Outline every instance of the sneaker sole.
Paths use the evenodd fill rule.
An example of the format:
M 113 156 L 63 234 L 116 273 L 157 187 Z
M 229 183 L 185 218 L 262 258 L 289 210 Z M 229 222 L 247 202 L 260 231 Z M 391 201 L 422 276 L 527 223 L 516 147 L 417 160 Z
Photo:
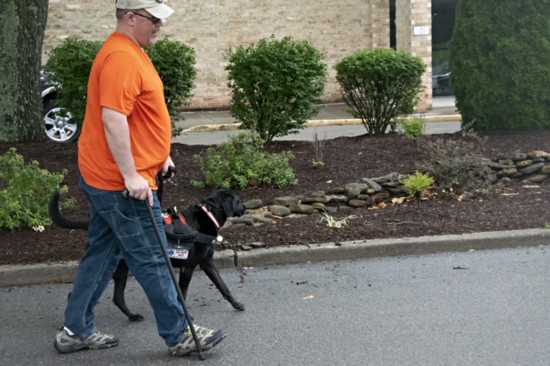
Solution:
M 63 346 L 58 343 L 56 339 L 54 342 L 54 347 L 58 352 L 63 353 L 72 353 L 84 350 L 89 350 L 87 349 L 94 350 L 105 349 L 114 347 L 118 346 L 119 342 L 106 343 L 101 345 L 83 345 L 82 347 L 78 347 L 73 345 L 69 346 Z

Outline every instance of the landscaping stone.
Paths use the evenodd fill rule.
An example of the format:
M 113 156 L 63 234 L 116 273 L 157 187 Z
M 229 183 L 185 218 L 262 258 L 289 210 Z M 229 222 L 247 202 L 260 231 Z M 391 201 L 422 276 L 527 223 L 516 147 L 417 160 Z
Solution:
M 394 172 L 383 176 L 372 178 L 362 178 L 360 182 L 352 182 L 343 186 L 335 187 L 327 191 L 316 191 L 309 194 L 294 196 L 277 197 L 265 208 L 260 200 L 251 200 L 246 202 L 247 214 L 240 218 L 229 218 L 225 225 L 233 230 L 249 225 L 259 225 L 275 223 L 280 219 L 302 217 L 321 212 L 331 215 L 338 212 L 358 210 L 378 206 L 383 203 L 391 204 L 400 197 L 412 197 L 404 186 L 403 181 L 407 176 Z M 505 184 L 513 179 L 519 180 L 525 184 L 537 184 L 548 180 L 550 176 L 550 153 L 538 150 L 527 153 L 517 152 L 506 156 L 501 154 L 494 161 L 487 161 L 487 165 L 493 172 L 488 174 L 488 179 L 493 183 L 501 182 Z

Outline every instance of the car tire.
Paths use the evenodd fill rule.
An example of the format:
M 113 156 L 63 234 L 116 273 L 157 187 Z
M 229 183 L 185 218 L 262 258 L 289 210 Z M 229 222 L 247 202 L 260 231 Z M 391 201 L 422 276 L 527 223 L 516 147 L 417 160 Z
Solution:
M 43 115 L 43 125 L 46 136 L 50 141 L 61 143 L 68 143 L 76 140 L 78 135 L 78 126 L 72 119 L 70 112 L 66 112 L 61 108 L 57 106 L 55 98 L 50 98 L 43 101 L 44 114 Z

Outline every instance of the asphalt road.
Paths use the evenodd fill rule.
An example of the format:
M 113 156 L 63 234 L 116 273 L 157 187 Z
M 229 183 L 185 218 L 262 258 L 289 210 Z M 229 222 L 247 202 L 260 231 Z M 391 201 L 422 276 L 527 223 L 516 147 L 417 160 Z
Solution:
M 156 326 L 142 291 L 134 280 L 130 281 L 127 297 L 129 306 L 145 315 L 146 321 L 130 324 L 111 303 L 109 287 L 96 310 L 99 330 L 118 334 L 122 343 L 114 349 L 59 355 L 51 345 L 56 329 L 61 323 L 65 299 L 71 285 L 48 285 L 0 289 L 0 365 L 192 365 L 313 365 L 317 366 L 332 365 L 428 366 L 437 365 L 516 365 L 545 366 L 550 364 L 548 333 L 550 326 L 550 255 L 548 246 L 526 248 L 325 262 L 309 264 L 222 270 L 222 274 L 235 296 L 248 307 L 244 312 L 235 312 L 200 272 L 191 284 L 188 306 L 197 324 L 224 328 L 229 335 L 220 345 L 205 354 L 207 359 L 200 362 L 197 357 L 171 359 L 162 341 L 156 334 Z

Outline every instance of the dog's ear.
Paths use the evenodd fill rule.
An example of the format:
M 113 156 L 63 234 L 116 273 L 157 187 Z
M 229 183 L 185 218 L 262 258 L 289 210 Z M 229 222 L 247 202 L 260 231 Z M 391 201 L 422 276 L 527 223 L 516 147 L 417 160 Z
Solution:
M 232 192 L 227 191 L 229 192 L 225 193 L 227 194 L 227 199 L 224 200 L 224 205 L 227 204 L 228 206 L 227 210 L 224 206 L 224 211 L 227 213 L 228 217 L 237 216 L 241 216 L 245 213 L 245 208 L 241 202 L 241 201 L 238 195 Z

